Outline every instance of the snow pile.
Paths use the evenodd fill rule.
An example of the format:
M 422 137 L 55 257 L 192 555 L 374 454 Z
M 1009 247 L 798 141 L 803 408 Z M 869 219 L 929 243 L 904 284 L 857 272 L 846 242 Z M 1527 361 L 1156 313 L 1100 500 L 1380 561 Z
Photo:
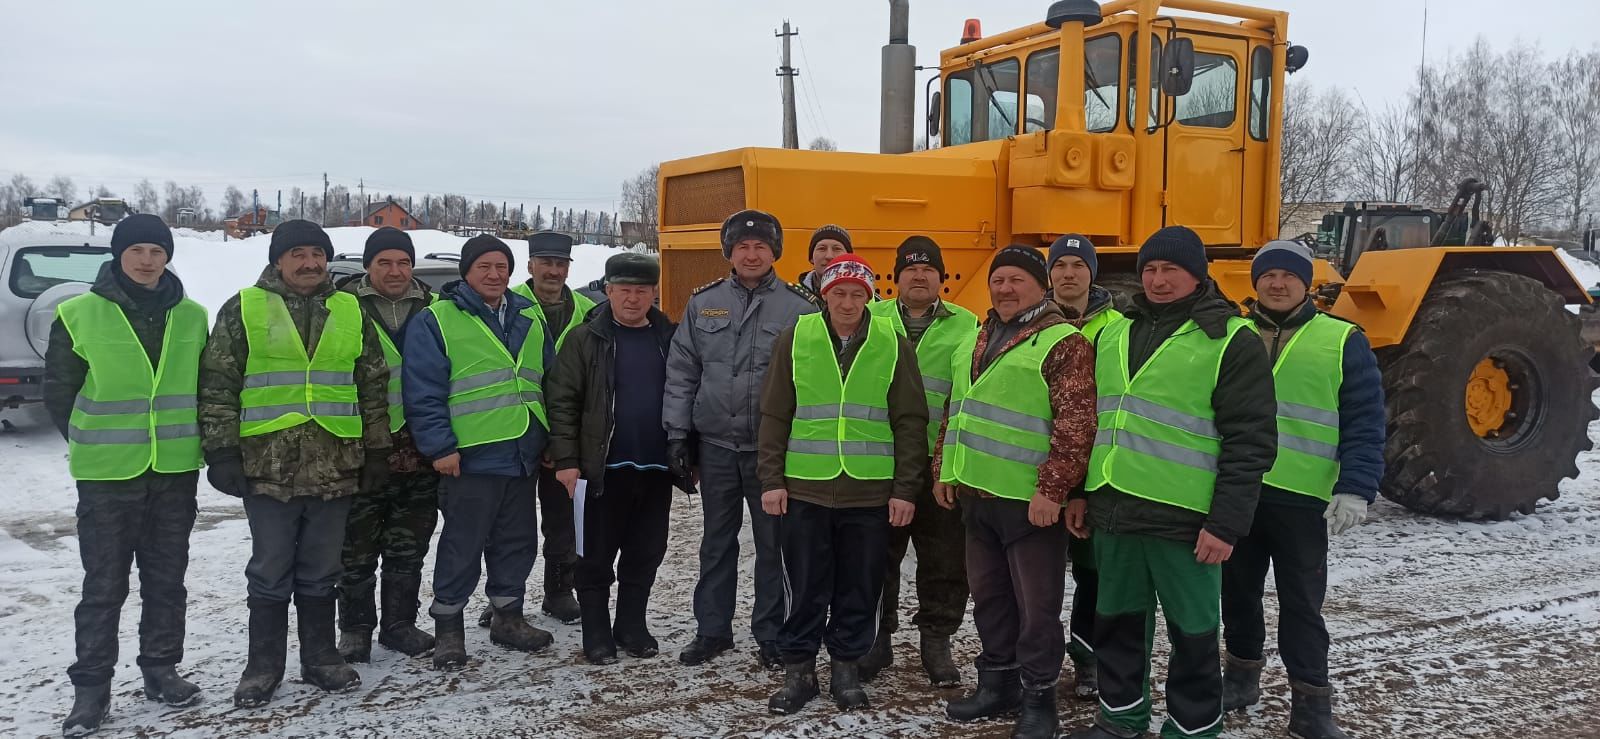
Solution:
M 1556 249 L 1557 253 L 1574 276 L 1585 289 L 1590 289 L 1600 284 L 1600 266 L 1574 256 L 1569 252 L 1563 249 Z

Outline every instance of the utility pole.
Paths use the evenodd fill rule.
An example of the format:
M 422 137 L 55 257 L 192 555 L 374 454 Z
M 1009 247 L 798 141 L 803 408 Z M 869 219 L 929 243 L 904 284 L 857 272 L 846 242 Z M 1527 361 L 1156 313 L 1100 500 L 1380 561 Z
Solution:
M 366 210 L 368 205 L 364 191 L 364 178 L 358 179 L 358 188 L 360 195 L 360 201 L 363 207 L 363 209 L 359 217 L 360 223 L 357 225 L 365 225 Z
M 321 204 L 321 225 L 325 228 L 327 225 L 326 221 L 327 209 L 327 202 L 329 185 L 328 174 L 323 172 L 324 188 Z
M 783 119 L 783 149 L 799 149 L 794 80 L 800 70 L 792 66 L 791 53 L 791 37 L 800 34 L 798 29 L 791 30 L 790 22 L 785 19 L 781 33 L 775 31 L 775 35 L 782 38 L 782 65 L 775 74 L 782 79 Z

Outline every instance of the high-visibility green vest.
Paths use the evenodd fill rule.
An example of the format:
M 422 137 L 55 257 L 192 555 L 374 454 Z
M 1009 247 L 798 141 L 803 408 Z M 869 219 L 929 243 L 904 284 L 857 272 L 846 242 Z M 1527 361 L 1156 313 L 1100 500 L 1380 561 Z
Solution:
M 359 438 L 363 433 L 353 370 L 363 348 L 363 316 L 356 296 L 338 291 L 324 300 L 329 313 L 314 351 L 308 359 L 305 346 L 281 295 L 253 286 L 240 291 L 240 309 L 249 349 L 240 404 L 240 437 L 256 436 L 295 427 L 313 420 L 328 432 L 340 438 Z
M 1214 491 L 1221 440 L 1216 429 L 1212 400 L 1223 355 L 1234 334 L 1251 326 L 1244 318 L 1229 317 L 1226 336 L 1213 340 L 1190 319 L 1165 340 L 1131 378 L 1128 371 L 1128 337 L 1132 321 L 1113 322 L 1101 332 L 1096 359 L 1098 427 L 1085 486 L 1090 491 L 1108 485 L 1131 495 L 1203 513 L 1209 512 Z
M 575 305 L 567 324 L 556 334 L 555 348 L 559 351 L 567 335 L 575 328 L 583 323 L 589 314 L 597 305 L 593 300 L 576 291 L 570 291 Z M 543 307 L 536 295 L 526 282 L 522 282 L 513 287 L 510 291 L 515 292 L 532 301 L 540 322 L 546 325 L 548 333 L 548 322 L 543 311 Z
M 1064 322 L 1042 330 L 996 357 L 975 381 L 971 379 L 976 335 L 961 348 L 955 362 L 954 386 L 950 399 L 950 419 L 945 434 L 940 480 L 946 483 L 958 483 L 1006 498 L 1029 501 L 1037 490 L 1039 468 L 1048 458 L 1053 427 L 1053 413 L 1049 388 L 1042 374 L 1042 366 L 1050 351 L 1059 343 L 1080 331 Z
M 395 433 L 405 426 L 406 422 L 404 414 L 402 384 L 402 373 L 403 357 L 385 328 L 377 318 L 370 318 L 379 340 L 389 372 L 387 392 L 391 433 Z M 432 303 L 438 300 L 436 295 L 430 295 L 428 302 Z
M 548 427 L 542 390 L 543 370 L 544 327 L 535 305 L 519 312 L 532 322 L 517 357 L 513 358 L 505 345 L 479 317 L 461 310 L 451 301 L 439 301 L 427 308 L 436 316 L 451 368 L 448 402 L 452 429 L 459 447 L 463 448 L 519 438 L 527 431 L 530 413 Z
M 785 460 L 785 476 L 805 480 L 832 480 L 844 474 L 855 480 L 884 480 L 894 478 L 894 436 L 889 420 L 888 392 L 898 359 L 897 343 L 891 325 L 884 319 L 869 316 L 867 335 L 851 365 L 848 375 L 842 378 L 827 322 L 820 313 L 800 316 L 793 335 L 792 353 L 796 404 Z
M 929 415 L 928 436 L 930 455 L 936 447 L 938 432 L 946 414 L 948 399 L 953 388 L 953 364 L 960 349 L 972 346 L 978 331 L 978 320 L 974 314 L 961 306 L 946 303 L 945 307 L 954 315 L 936 319 L 925 331 L 916 345 L 916 353 L 925 393 Z M 886 300 L 869 303 L 868 310 L 874 315 L 889 319 L 897 333 L 902 336 L 908 335 L 897 300 Z
M 1100 335 L 1106 327 L 1115 322 L 1119 322 L 1128 320 L 1123 314 L 1114 307 L 1106 306 L 1102 311 L 1090 318 L 1080 330 L 1092 344 L 1097 344 Z
M 207 340 L 208 320 L 205 308 L 186 298 L 168 311 L 158 366 L 152 369 L 148 355 L 119 305 L 97 294 L 88 293 L 64 302 L 57 313 L 72 339 L 74 352 L 88 364 L 88 373 L 74 403 L 69 422 L 69 469 L 75 480 L 128 480 L 152 470 L 162 473 L 189 472 L 202 467 L 202 453 L 197 417 L 197 392 L 200 358 Z
M 1278 450 L 1276 462 L 1262 481 L 1275 487 L 1330 502 L 1340 469 L 1338 450 L 1340 435 L 1339 392 L 1343 377 L 1342 364 L 1345 342 L 1356 327 L 1349 323 L 1319 313 L 1296 331 L 1279 355 L 1273 369 L 1277 399 L 1277 426 Z

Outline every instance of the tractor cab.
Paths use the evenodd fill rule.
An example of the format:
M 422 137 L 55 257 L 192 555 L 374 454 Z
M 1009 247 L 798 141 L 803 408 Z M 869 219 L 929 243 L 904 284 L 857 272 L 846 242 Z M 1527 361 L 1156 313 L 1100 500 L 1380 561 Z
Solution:
M 57 198 L 47 197 L 29 197 L 24 199 L 24 219 L 32 221 L 55 221 L 66 220 L 67 208 L 65 201 Z
M 1312 244 L 1317 255 L 1329 260 L 1342 276 L 1348 277 L 1363 254 L 1402 249 L 1447 246 L 1491 246 L 1496 241 L 1492 225 L 1482 217 L 1481 202 L 1486 186 L 1474 177 L 1461 182 L 1451 205 L 1443 212 L 1417 205 L 1373 202 L 1347 202 L 1342 210 L 1324 215 Z

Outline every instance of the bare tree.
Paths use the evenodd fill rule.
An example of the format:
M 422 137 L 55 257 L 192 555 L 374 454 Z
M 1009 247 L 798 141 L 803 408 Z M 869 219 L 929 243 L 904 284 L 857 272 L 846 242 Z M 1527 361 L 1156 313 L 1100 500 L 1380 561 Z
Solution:
M 47 190 L 49 194 L 62 200 L 70 207 L 75 194 L 75 186 L 71 177 L 61 176 L 57 176 L 52 179 Z
M 1343 91 L 1333 88 L 1319 92 L 1308 86 L 1295 85 L 1288 88 L 1285 98 L 1284 119 L 1282 135 L 1282 203 L 1280 211 L 1280 227 L 1295 219 L 1308 203 L 1328 201 L 1341 193 L 1349 176 L 1348 156 L 1350 144 L 1360 129 L 1354 107 Z
M 1600 49 L 1593 49 L 1583 54 L 1575 54 L 1552 63 L 1550 67 L 1550 101 L 1557 135 L 1562 173 L 1561 189 L 1566 195 L 1564 224 L 1570 236 L 1576 236 L 1583 226 L 1582 219 L 1589 206 L 1588 197 L 1593 190 L 1600 165 Z
M 160 209 L 160 200 L 158 191 L 148 179 L 143 179 L 136 186 L 134 190 L 133 201 L 134 208 L 141 213 L 153 213 Z
M 1373 115 L 1368 110 L 1350 156 L 1349 194 L 1358 198 L 1391 202 L 1410 202 L 1416 199 L 1418 155 L 1414 109 L 1411 105 L 1390 105 L 1381 113 Z
M 837 143 L 833 140 L 825 136 L 817 136 L 807 145 L 806 149 L 817 151 L 838 151 Z
M 225 190 L 222 208 L 224 217 L 232 217 L 242 214 L 246 208 L 246 199 L 243 193 L 236 187 L 232 185 L 228 185 Z
M 623 183 L 620 205 L 620 218 L 639 224 L 639 237 L 652 247 L 656 246 L 658 235 L 658 213 L 659 199 L 658 184 L 660 164 L 653 164 Z

